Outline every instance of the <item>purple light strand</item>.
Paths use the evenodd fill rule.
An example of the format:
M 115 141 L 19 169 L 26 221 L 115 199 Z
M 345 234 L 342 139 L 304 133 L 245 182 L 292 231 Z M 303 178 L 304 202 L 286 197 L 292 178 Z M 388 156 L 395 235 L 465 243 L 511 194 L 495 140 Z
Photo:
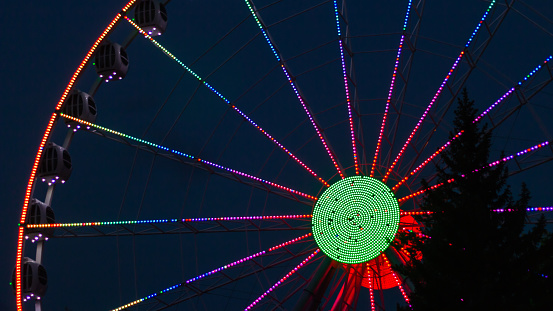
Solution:
M 253 308 L 254 306 L 271 292 L 277 287 L 282 284 L 285 280 L 295 273 L 299 269 L 304 265 L 317 254 L 320 250 L 321 249 L 317 249 L 315 252 L 310 255 L 292 270 L 289 272 L 271 287 L 254 301 L 247 307 L 246 306 L 245 310 L 249 310 Z
M 190 222 L 226 221 L 245 220 L 263 220 L 286 219 L 294 219 L 311 218 L 313 215 L 280 215 L 278 216 L 242 216 L 220 217 L 194 218 L 188 219 L 159 219 L 147 220 L 125 221 L 104 221 L 68 223 L 38 224 L 26 224 L 25 228 L 47 228 L 70 227 L 81 227 L 94 226 L 115 225 L 139 224 L 160 223 L 167 223 Z
M 451 68 L 440 86 L 438 90 L 422 115 L 417 124 L 406 141 L 384 176 L 383 181 L 386 182 L 394 167 L 398 163 L 410 142 L 420 127 L 430 110 L 433 105 L 437 100 L 447 82 L 455 70 L 465 53 L 464 49 L 459 55 Z M 465 48 L 469 46 L 475 36 L 497 0 L 493 0 L 486 11 L 473 32 L 468 41 L 465 45 Z

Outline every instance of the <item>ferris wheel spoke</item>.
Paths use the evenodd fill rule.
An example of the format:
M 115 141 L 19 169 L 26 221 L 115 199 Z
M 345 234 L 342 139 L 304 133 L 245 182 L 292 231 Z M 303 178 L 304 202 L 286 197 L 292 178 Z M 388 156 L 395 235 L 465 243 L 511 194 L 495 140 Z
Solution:
M 126 236 L 156 235 L 165 234 L 190 234 L 236 232 L 269 231 L 283 231 L 310 230 L 310 223 L 312 215 L 279 215 L 277 216 L 254 216 L 220 217 L 177 219 L 164 219 L 121 221 L 85 222 L 69 223 L 37 224 L 29 224 L 25 225 L 26 232 L 39 229 L 48 231 L 48 229 L 54 230 L 50 237 L 55 238 L 93 237 Z M 37 235 L 35 239 L 40 239 Z
M 386 154 L 384 154 L 381 145 L 379 154 L 381 160 L 376 164 L 385 163 L 384 166 L 388 167 L 391 161 L 393 154 L 393 148 L 396 144 L 397 137 L 400 133 L 399 128 L 401 123 L 401 118 L 405 115 L 404 110 L 406 104 L 406 100 L 407 91 L 414 62 L 415 52 L 420 50 L 417 46 L 421 38 L 420 34 L 422 17 L 424 12 L 425 0 L 420 0 L 414 5 L 411 6 L 412 14 L 409 14 L 413 26 L 410 32 L 405 33 L 402 52 L 403 66 L 397 70 L 396 77 L 394 83 L 394 87 L 397 91 L 392 92 L 393 97 L 390 102 L 389 111 L 386 122 L 389 123 L 393 120 L 387 120 L 392 117 L 392 112 L 398 115 L 390 125 L 386 135 L 383 136 L 381 143 L 387 142 L 389 148 Z
M 467 72 L 461 73 L 461 68 L 455 69 L 458 73 L 452 76 L 445 85 L 444 89 L 449 91 L 449 98 L 446 103 L 435 115 L 431 115 L 430 122 L 433 126 L 423 135 L 414 137 L 415 141 L 410 144 L 416 152 L 407 167 L 406 173 L 411 171 L 417 162 L 423 151 L 441 123 L 444 117 L 457 97 L 460 91 L 463 87 L 480 60 L 489 44 L 495 35 L 510 10 L 513 9 L 513 2 L 503 4 L 503 10 L 495 16 L 490 16 L 483 21 L 486 31 L 473 39 L 475 41 L 465 48 L 464 59 L 468 66 Z M 496 14 L 497 6 L 490 14 Z M 444 97 L 443 93 L 437 100 L 438 101 Z M 478 40 L 484 41 L 477 44 Z M 422 146 L 418 150 L 416 146 Z M 487 20 L 491 20 L 489 23 Z
M 245 310 L 249 310 L 251 309 L 264 298 L 276 288 L 283 283 L 311 260 L 314 256 L 320 252 L 320 249 L 316 249 L 315 251 L 306 258 L 299 264 L 293 269 L 284 276 L 277 282 L 266 291 L 249 305 L 245 309 Z
M 281 67 L 288 81 L 309 119 L 326 151 L 334 165 L 341 178 L 345 178 L 342 170 L 337 160 L 334 156 L 334 153 L 324 137 L 324 135 L 319 126 L 307 103 L 302 96 L 300 91 L 285 62 L 281 57 L 276 47 L 271 39 L 266 26 L 263 23 L 256 8 L 251 0 L 245 0 L 246 4 L 262 33 L 274 55 Z
M 510 172 L 509 175 L 515 174 L 534 166 L 542 164 L 549 161 L 553 160 L 553 149 L 550 145 L 551 141 L 545 141 L 541 143 L 522 150 L 516 153 L 502 158 L 483 166 L 483 167 L 475 169 L 469 173 L 460 175 L 464 179 L 467 175 L 479 172 L 509 161 L 514 159 L 519 169 L 513 172 Z M 537 150 L 542 148 L 548 146 L 552 154 L 551 156 L 547 157 L 543 160 L 539 161 L 528 167 L 521 166 L 522 161 L 517 159 L 525 160 Z M 397 200 L 401 203 L 407 200 L 418 196 L 430 190 L 436 189 L 442 186 L 447 183 L 451 183 L 456 180 L 452 178 L 446 181 L 418 191 L 402 198 Z M 525 163 L 530 161 L 524 161 Z
M 142 303 L 154 306 L 149 306 L 148 310 L 165 308 L 165 307 L 178 304 L 198 296 L 209 292 L 244 278 L 258 273 L 270 268 L 284 263 L 313 251 L 310 247 L 294 253 L 288 246 L 304 240 L 313 234 L 310 233 L 274 246 L 268 249 L 240 259 L 187 280 L 137 300 L 130 302 L 111 311 L 117 311 L 124 310 Z M 265 257 L 269 255 L 275 257 L 270 263 L 264 264 L 260 261 L 253 260 L 261 256 Z M 237 273 L 233 273 L 233 269 L 241 265 L 244 269 Z M 176 294 L 176 297 L 168 297 L 164 300 L 161 296 L 169 296 L 166 294 Z M 203 284 L 194 285 L 197 280 L 205 280 Z
M 328 187 L 330 186 L 325 180 L 320 177 L 309 167 L 289 150 L 258 124 L 223 95 L 206 81 L 166 49 L 143 30 L 139 26 L 126 16 L 123 17 L 143 35 L 161 50 L 165 54 L 176 62 L 222 100 L 245 120 L 254 127 L 282 150 L 288 154 L 292 158 L 301 166 L 321 183 Z
M 376 311 L 375 300 L 374 296 L 373 281 L 373 277 L 371 268 L 367 264 L 367 275 L 369 286 L 369 294 L 371 307 L 371 311 Z
M 370 177 L 374 177 L 375 170 L 378 159 L 387 118 L 395 83 L 398 71 L 399 63 L 403 49 L 404 41 L 405 40 L 407 24 L 409 19 L 410 12 L 411 10 L 412 0 L 408 0 L 407 11 L 404 20 L 403 29 L 396 57 L 392 78 L 389 89 L 385 107 L 377 143 L 370 174 Z
M 141 139 L 101 126 L 60 113 L 60 116 L 82 124 L 92 128 L 106 132 L 138 142 L 149 147 L 165 151 L 208 166 L 213 167 L 244 177 L 269 185 L 278 189 L 284 190 L 295 196 L 300 196 L 312 200 L 316 200 L 316 197 L 298 191 L 263 179 L 246 173 L 235 170 L 207 160 L 203 159 L 160 145 Z
M 512 87 L 490 106 L 474 119 L 472 123 L 477 123 L 485 116 L 496 107 L 516 93 L 516 91 L 536 74 L 540 72 L 540 70 L 549 70 L 549 63 L 553 56 L 549 56 L 544 62 L 535 68 L 520 81 L 516 85 L 516 87 Z M 406 176 L 399 181 L 391 190 L 394 191 L 411 177 L 433 160 L 438 155 L 446 149 L 452 142 L 463 134 L 464 130 L 459 131 L 452 139 L 447 142 Z M 532 79 L 533 84 L 539 85 L 539 90 L 536 90 L 530 86 L 527 87 L 534 90 L 530 93 L 524 96 L 526 102 L 538 93 L 536 92 L 543 88 L 553 80 L 553 76 L 549 75 L 545 81 L 540 80 L 538 81 Z M 501 122 L 495 122 L 492 129 L 503 123 Z M 521 98 L 521 96 L 517 96 L 517 98 Z M 519 105 L 516 109 L 518 109 Z
M 348 77 L 345 60 L 343 42 L 341 30 L 340 25 L 340 17 L 339 17 L 337 0 L 334 0 L 334 7 L 338 38 L 342 70 L 343 74 L 343 78 L 345 89 L 346 100 L 347 104 L 350 132 L 354 162 L 355 171 L 357 176 L 360 173 L 358 156 L 356 144 L 356 138 L 354 125 L 352 111 L 352 106 L 350 96 Z
M 410 300 L 407 294 L 402 285 L 402 283 L 399 277 L 393 269 L 386 255 L 384 253 L 381 255 L 385 262 L 388 268 L 390 268 L 391 273 L 406 303 L 410 305 Z
M 438 99 L 444 88 L 445 88 L 448 81 L 454 72 L 465 54 L 468 50 L 468 48 L 486 19 L 497 0 L 492 0 L 482 18 L 481 19 L 465 45 L 465 48 L 460 53 L 449 71 L 429 104 L 417 123 L 406 141 L 394 160 L 390 165 L 383 179 L 384 183 L 386 181 L 394 168 L 398 163 L 402 157 L 407 147 L 411 142 L 415 135 L 418 131 L 433 105 Z

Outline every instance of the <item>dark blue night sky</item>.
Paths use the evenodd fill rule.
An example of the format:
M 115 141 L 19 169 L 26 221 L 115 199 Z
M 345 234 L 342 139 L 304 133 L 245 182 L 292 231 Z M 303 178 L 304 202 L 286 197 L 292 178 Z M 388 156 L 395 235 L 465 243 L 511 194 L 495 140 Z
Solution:
M 2 43 L 1 132 L 3 138 L 1 180 L 2 211 L 0 249 L 0 310 L 14 310 L 16 301 L 8 283 L 16 257 L 17 230 L 25 189 L 39 143 L 49 118 L 71 76 L 98 35 L 122 8 L 124 1 L 24 1 L 10 1 L 0 10 L 3 32 Z M 223 101 L 142 36 L 137 36 L 127 50 L 130 62 L 127 78 L 102 85 L 95 96 L 99 125 L 245 172 L 314 196 L 321 191 L 322 184 L 228 107 Z M 213 174 L 79 130 L 70 147 L 74 170 L 68 182 L 56 188 L 52 205 L 58 222 L 75 222 L 262 215 L 311 214 L 311 207 Z M 155 39 L 271 134 L 328 182 L 339 180 L 336 171 L 243 0 L 223 1 L 173 0 L 167 6 L 169 21 L 166 33 Z M 49 287 L 42 310 L 104 310 L 116 307 L 309 232 L 301 231 L 211 234 L 51 239 L 45 246 L 44 265 L 49 273 Z M 355 174 L 335 21 L 332 1 L 255 1 L 275 43 L 346 173 Z M 408 57 L 414 57 L 408 83 L 396 82 L 396 96 L 405 85 L 401 116 L 391 110 L 381 168 L 396 155 L 487 8 L 489 1 L 456 0 L 452 1 L 426 1 L 416 52 L 403 51 L 401 69 Z M 356 87 L 350 86 L 362 121 L 358 147 L 362 164 L 372 161 L 408 1 L 349 1 L 347 5 Z M 486 49 L 465 85 L 480 111 L 485 109 L 553 53 L 553 6 L 549 0 L 517 1 L 488 47 L 483 44 L 487 35 L 486 28 L 475 38 L 473 53 Z M 508 155 L 553 138 L 553 85 L 548 85 L 496 129 L 490 161 L 497 159 L 503 150 Z M 208 309 L 231 310 L 245 307 L 302 260 L 306 256 L 182 306 L 180 310 Z M 443 110 L 451 97 L 446 90 L 429 114 L 437 121 L 443 112 L 443 121 L 416 162 L 416 152 L 410 147 L 392 179 L 399 179 L 447 141 L 454 109 Z M 515 195 L 524 180 L 532 192 L 531 206 L 550 206 L 551 161 L 514 176 L 510 181 Z M 523 168 L 552 157 L 552 149 L 544 148 L 519 161 Z M 92 66 L 87 67 L 76 87 L 86 92 L 97 77 Z M 495 123 L 519 103 L 514 96 L 492 112 Z M 123 42 L 134 29 L 123 20 L 109 40 Z M 417 148 L 423 147 L 434 125 L 425 121 L 415 140 Z M 421 178 L 431 178 L 435 167 L 431 163 L 409 186 L 417 191 Z M 59 120 L 51 139 L 61 145 L 65 136 L 65 124 Z M 465 58 L 451 81 L 461 81 L 469 66 Z M 540 71 L 525 94 L 534 92 L 545 75 Z M 390 309 L 401 296 L 396 292 L 385 295 Z M 40 182 L 35 189 L 36 198 L 43 199 L 47 187 Z M 498 3 L 490 29 L 494 28 L 504 7 Z M 418 18 L 413 12 L 407 29 L 411 32 Z M 410 193 L 405 186 L 398 191 L 398 198 Z M 281 300 L 290 288 L 275 292 Z M 417 207 L 410 201 L 401 208 L 410 209 Z M 367 306 L 368 297 L 362 297 L 359 306 Z M 511 172 L 519 169 L 515 163 L 508 164 Z M 311 265 L 304 272 L 307 277 L 316 265 Z M 35 247 L 27 247 L 26 255 L 30 257 Z M 389 132 L 397 125 L 396 140 Z M 315 248 L 311 241 L 300 246 Z

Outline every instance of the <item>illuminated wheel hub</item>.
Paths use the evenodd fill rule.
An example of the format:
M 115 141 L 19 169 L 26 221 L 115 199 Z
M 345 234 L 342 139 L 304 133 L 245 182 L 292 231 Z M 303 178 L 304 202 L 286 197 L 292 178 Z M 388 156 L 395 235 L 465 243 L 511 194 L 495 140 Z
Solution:
M 325 190 L 315 203 L 312 220 L 312 232 L 318 246 L 326 255 L 341 263 L 353 264 L 366 262 L 376 257 L 386 250 L 394 238 L 399 226 L 400 214 L 398 202 L 393 193 L 385 184 L 378 180 L 367 176 L 352 176 L 338 181 Z

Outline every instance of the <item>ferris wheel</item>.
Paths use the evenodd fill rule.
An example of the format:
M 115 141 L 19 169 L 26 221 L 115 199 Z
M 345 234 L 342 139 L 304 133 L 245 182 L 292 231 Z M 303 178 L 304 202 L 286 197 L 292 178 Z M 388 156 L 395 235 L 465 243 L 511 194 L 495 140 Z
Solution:
M 441 153 L 464 132 L 451 136 L 454 105 L 461 90 L 466 86 L 480 111 L 474 122 L 487 122 L 494 132 L 490 164 L 471 173 L 505 163 L 510 174 L 540 186 L 552 170 L 552 88 L 553 22 L 547 17 L 548 1 L 442 1 L 408 0 L 359 3 L 355 1 L 172 1 L 130 0 L 95 40 L 56 103 L 38 150 L 26 191 L 19 226 L 16 263 L 12 280 L 18 310 L 98 310 L 204 310 L 266 309 L 305 310 L 392 310 L 397 302 L 408 305 L 412 284 L 391 267 L 406 262 L 410 256 L 404 249 L 391 246 L 400 231 L 422 232 L 415 216 L 425 214 L 418 206 L 425 193 L 443 186 L 434 181 Z M 553 208 L 545 206 L 530 206 L 529 221 Z M 535 204 L 545 205 L 546 196 L 538 193 Z M 420 188 L 423 177 L 432 187 Z

